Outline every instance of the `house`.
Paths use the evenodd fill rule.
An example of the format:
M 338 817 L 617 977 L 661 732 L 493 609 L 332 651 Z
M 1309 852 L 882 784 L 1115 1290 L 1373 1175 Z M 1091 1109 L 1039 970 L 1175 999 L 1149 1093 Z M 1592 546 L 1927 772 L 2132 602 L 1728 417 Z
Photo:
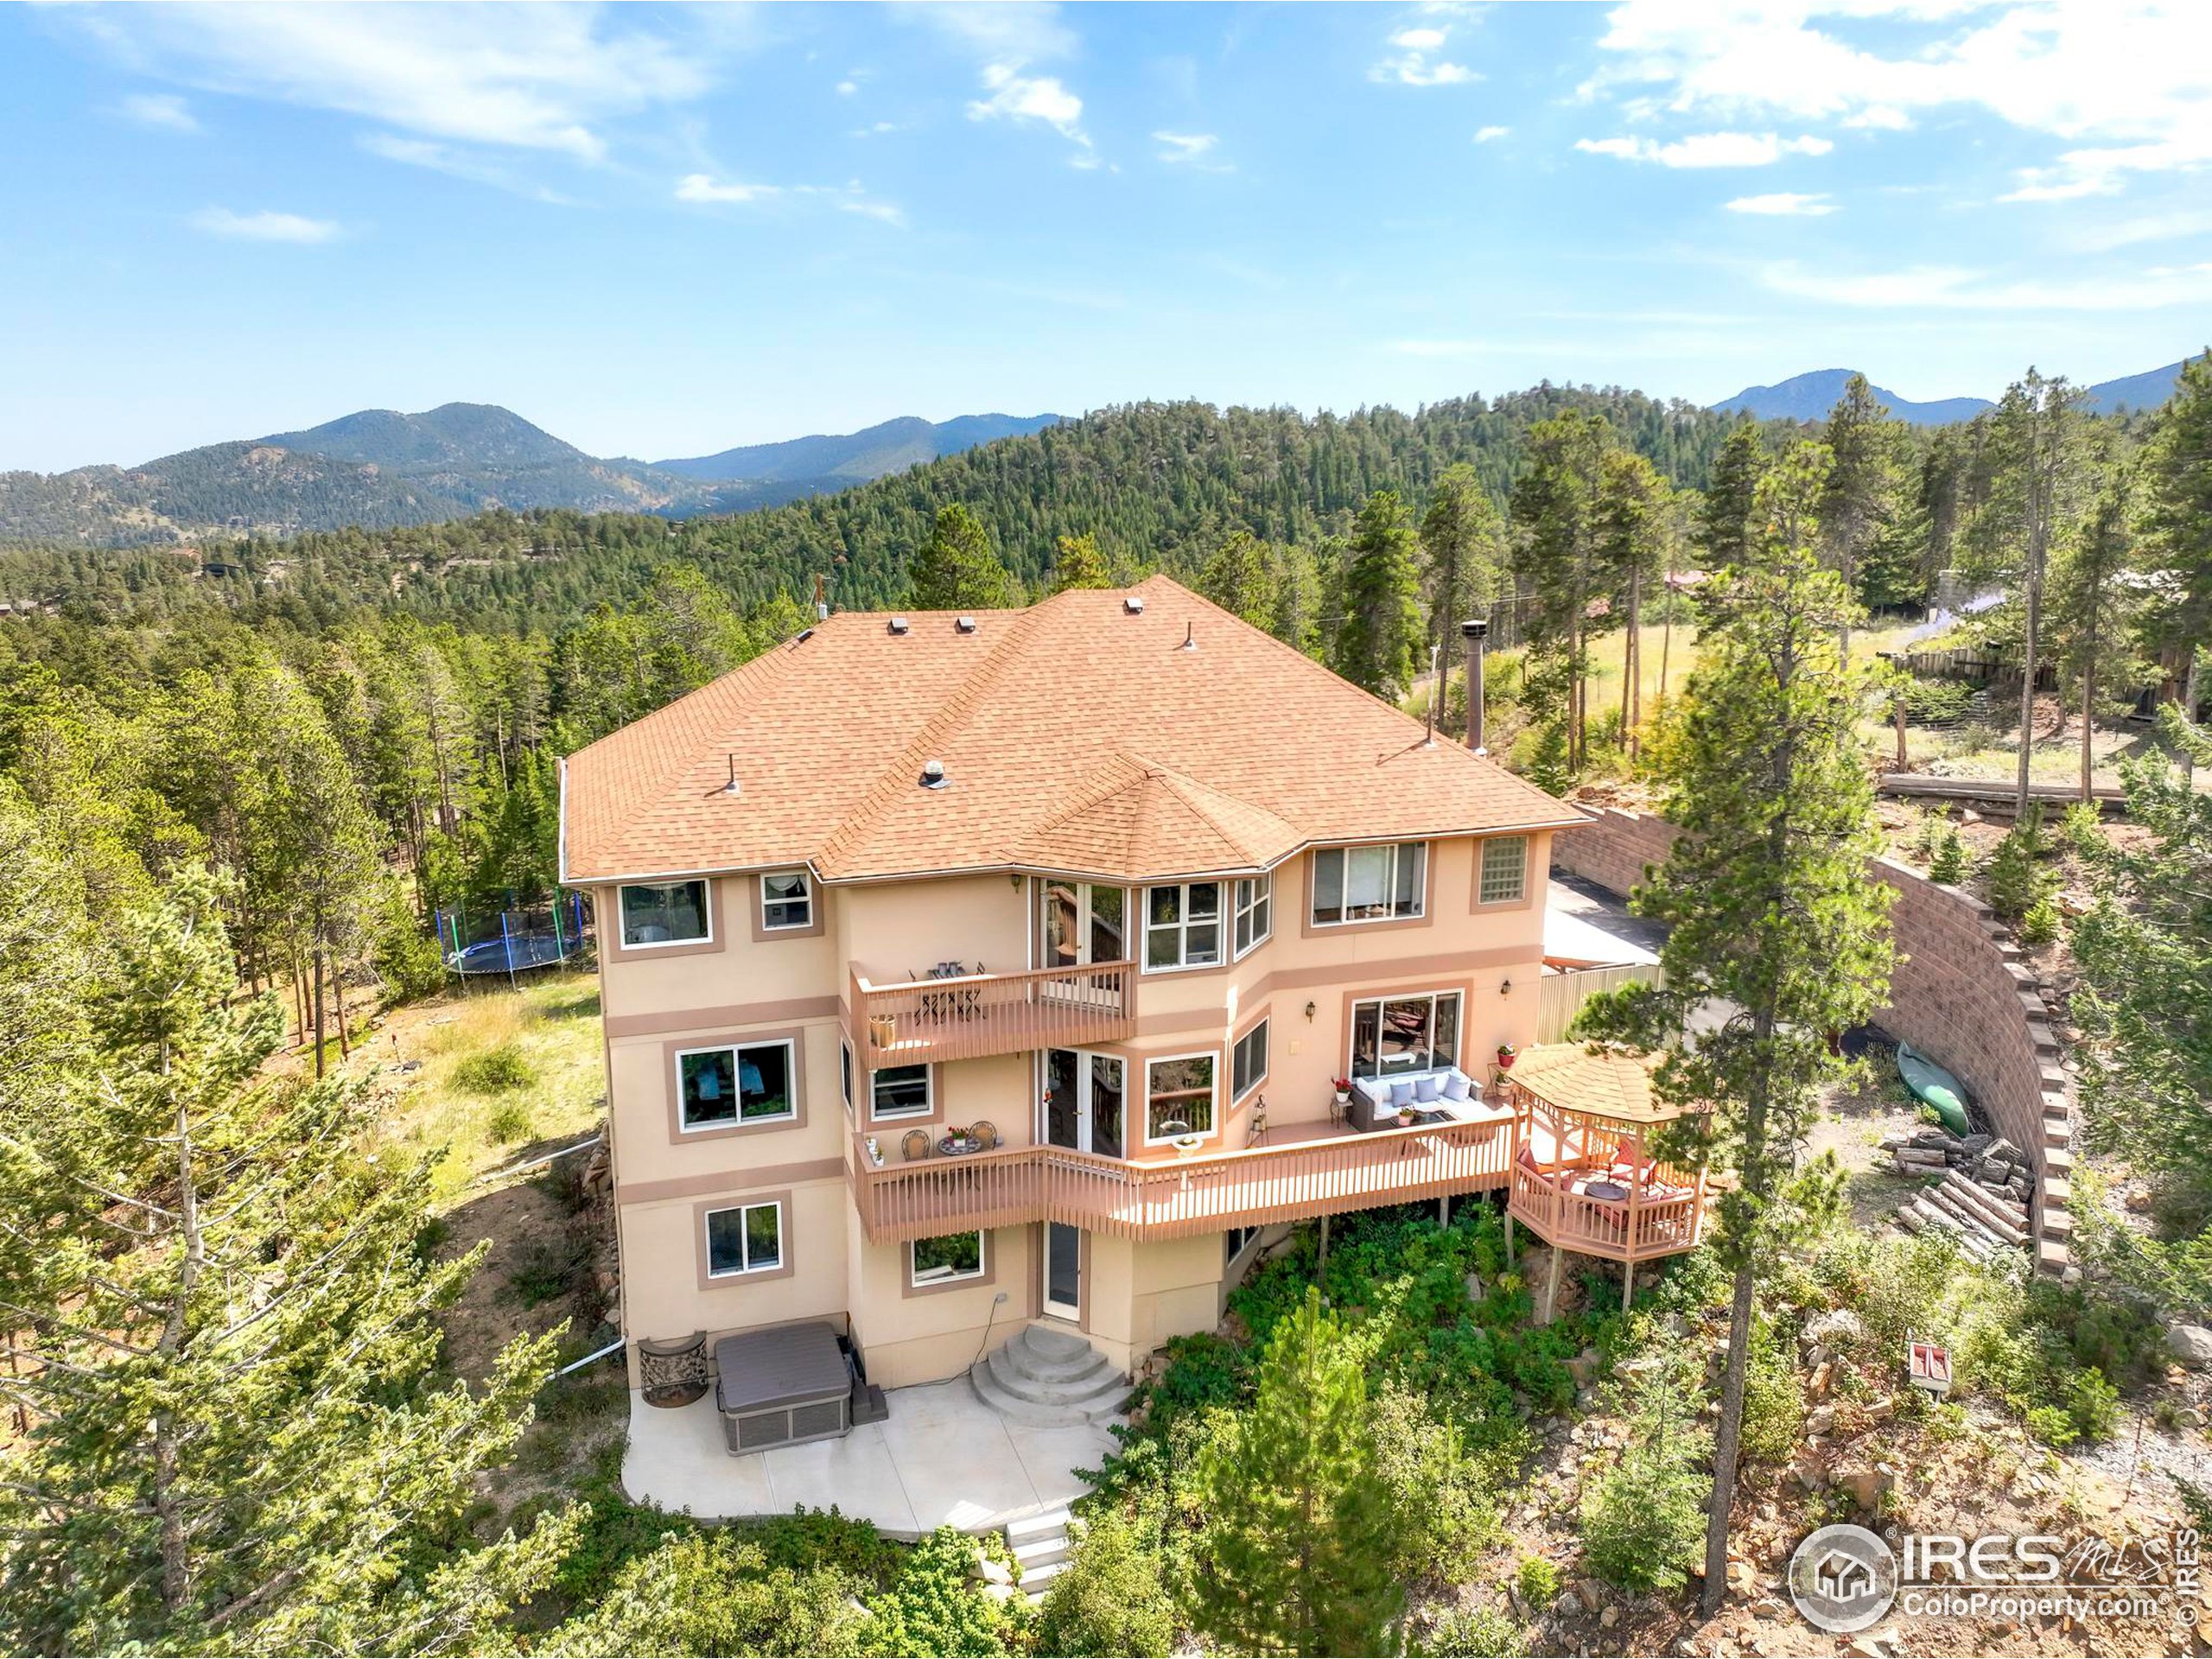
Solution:
M 948 1378 L 1031 1325 L 1083 1341 L 1123 1374 L 1169 1337 L 1210 1328 L 1268 1229 L 1332 1212 L 1503 1188 L 1515 1152 L 1510 1110 L 1484 1099 L 1497 1048 L 1535 1037 L 1550 836 L 1580 817 L 1487 758 L 1447 741 L 1163 576 L 1124 591 L 1067 591 L 1023 610 L 835 615 L 691 695 L 570 756 L 563 772 L 562 879 L 593 891 L 598 923 L 625 1335 L 636 1345 L 827 1321 L 882 1386 Z

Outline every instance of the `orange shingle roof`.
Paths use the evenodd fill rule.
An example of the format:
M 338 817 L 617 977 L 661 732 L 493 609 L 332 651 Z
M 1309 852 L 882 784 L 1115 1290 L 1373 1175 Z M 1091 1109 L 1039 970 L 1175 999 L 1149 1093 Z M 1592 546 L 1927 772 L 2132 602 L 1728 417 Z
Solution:
M 1652 1072 L 1658 1057 L 1637 1057 L 1576 1042 L 1535 1046 L 1519 1053 L 1508 1076 L 1513 1084 L 1562 1110 L 1624 1124 L 1653 1124 L 1681 1116 L 1680 1109 L 1660 1099 L 1652 1089 Z
M 1429 749 L 1421 724 L 1163 576 L 1133 589 L 1145 606 L 1131 615 L 1124 590 L 1071 590 L 1024 610 L 974 612 L 975 632 L 960 632 L 953 613 L 912 613 L 906 634 L 891 634 L 885 613 L 845 613 L 569 758 L 563 777 L 563 875 L 571 881 L 809 864 L 831 880 L 1018 867 L 1131 880 L 1265 868 L 1306 843 L 1434 836 L 1574 824 L 1580 815 L 1495 764 L 1442 737 Z M 944 789 L 919 785 L 925 763 L 944 763 Z M 741 792 L 722 792 L 733 754 Z

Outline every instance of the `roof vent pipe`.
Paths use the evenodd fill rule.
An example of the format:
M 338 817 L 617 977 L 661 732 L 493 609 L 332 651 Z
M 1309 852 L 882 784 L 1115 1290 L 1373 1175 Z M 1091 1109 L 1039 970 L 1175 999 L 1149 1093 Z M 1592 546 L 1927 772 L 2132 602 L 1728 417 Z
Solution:
M 972 634 L 976 632 L 977 625 L 975 617 L 969 615 L 957 617 L 955 625 L 957 632 L 963 634 Z
M 1486 754 L 1484 664 L 1489 620 L 1486 617 L 1464 620 L 1460 625 L 1467 664 L 1467 694 L 1468 708 L 1467 747 L 1478 754 Z
M 824 577 L 817 572 L 814 579 L 814 598 L 816 616 L 818 622 L 827 620 L 830 613 L 826 596 Z
M 932 759 L 925 761 L 923 766 L 920 779 L 921 786 L 930 789 L 943 789 L 948 781 L 942 760 Z
M 1142 614 L 1145 607 L 1145 599 L 1140 594 L 1132 594 L 1124 596 L 1123 602 L 1125 613 L 1132 616 Z
M 1194 635 L 1194 621 L 1186 620 L 1186 635 L 1179 648 L 1185 652 L 1194 652 L 1198 649 Z
M 728 755 L 728 781 L 720 791 L 724 797 L 735 798 L 741 794 L 741 788 L 734 772 L 734 753 L 731 753 Z
M 888 620 L 887 631 L 890 634 L 896 636 L 904 636 L 909 632 L 910 625 L 908 618 L 904 615 L 893 615 Z

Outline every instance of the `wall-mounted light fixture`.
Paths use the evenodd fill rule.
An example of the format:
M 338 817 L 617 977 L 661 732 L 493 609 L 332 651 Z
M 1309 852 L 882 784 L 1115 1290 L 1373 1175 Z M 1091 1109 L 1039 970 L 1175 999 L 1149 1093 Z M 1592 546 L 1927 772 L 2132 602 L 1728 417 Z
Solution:
M 1318 1004 L 1310 1000 L 1305 1006 L 1304 1014 L 1310 1023 L 1315 1017 Z
M 1510 977 L 1502 980 L 1500 987 L 1500 993 L 1501 998 L 1510 998 L 1512 988 L 1512 982 Z

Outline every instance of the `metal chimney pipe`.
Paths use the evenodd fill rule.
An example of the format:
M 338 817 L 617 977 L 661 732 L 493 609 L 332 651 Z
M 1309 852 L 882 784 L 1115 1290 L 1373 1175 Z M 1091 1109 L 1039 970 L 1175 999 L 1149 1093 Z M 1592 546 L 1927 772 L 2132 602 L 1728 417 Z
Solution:
M 1485 754 L 1484 663 L 1489 622 L 1486 618 L 1465 620 L 1460 625 L 1467 664 L 1468 721 L 1467 732 L 1468 747 L 1478 754 Z

